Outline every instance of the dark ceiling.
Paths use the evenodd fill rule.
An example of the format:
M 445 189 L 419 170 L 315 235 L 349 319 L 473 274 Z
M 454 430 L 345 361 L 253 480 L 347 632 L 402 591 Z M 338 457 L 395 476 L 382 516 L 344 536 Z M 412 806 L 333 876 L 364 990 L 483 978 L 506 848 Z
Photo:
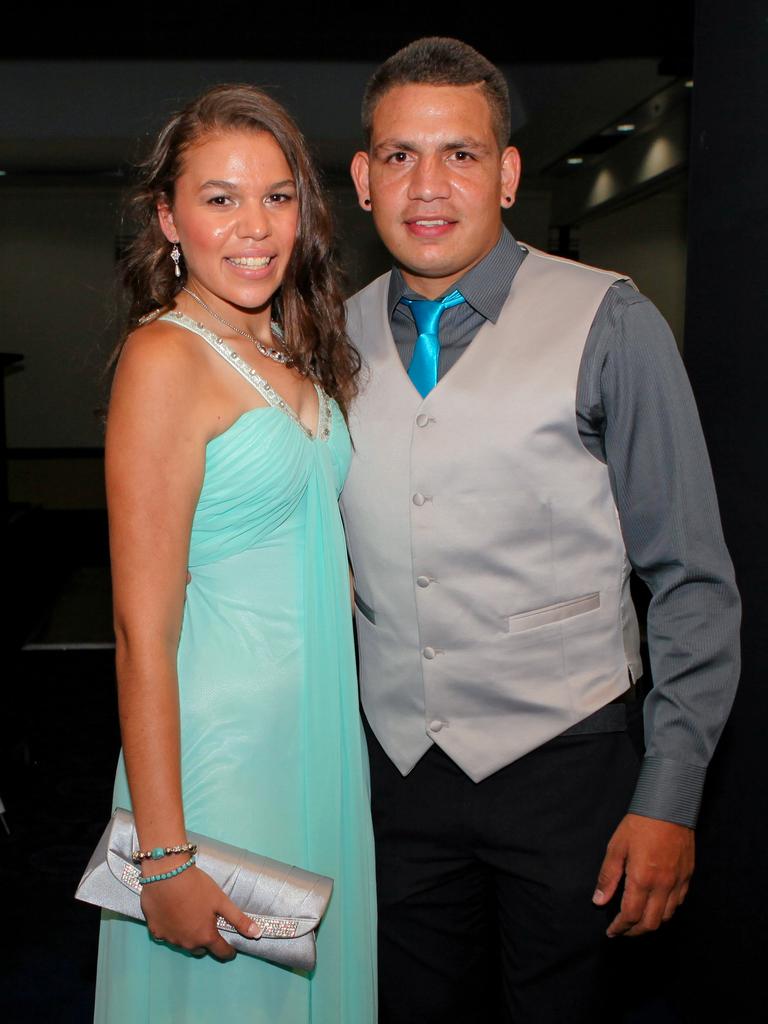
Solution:
M 684 75 L 691 69 L 693 0 L 653 0 L 639 5 L 605 4 L 512 4 L 489 6 L 484 17 L 458 12 L 457 6 L 379 1 L 372 5 L 295 4 L 265 0 L 253 4 L 195 0 L 125 1 L 121 4 L 38 6 L 29 15 L 5 8 L 0 58 L 40 59 L 176 58 L 381 61 L 404 44 L 423 35 L 438 34 L 460 36 L 497 63 L 587 61 L 603 58 L 658 57 L 663 63 L 663 74 Z

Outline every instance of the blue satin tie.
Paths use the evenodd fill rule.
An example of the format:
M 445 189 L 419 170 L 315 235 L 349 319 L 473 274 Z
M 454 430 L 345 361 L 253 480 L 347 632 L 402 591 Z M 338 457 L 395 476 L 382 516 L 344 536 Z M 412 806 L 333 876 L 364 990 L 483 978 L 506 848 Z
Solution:
M 458 290 L 455 290 L 441 300 L 421 300 L 402 298 L 401 302 L 411 307 L 418 332 L 418 336 L 413 356 L 407 374 L 423 398 L 436 386 L 440 346 L 438 334 L 439 320 L 444 310 L 462 303 L 466 300 Z

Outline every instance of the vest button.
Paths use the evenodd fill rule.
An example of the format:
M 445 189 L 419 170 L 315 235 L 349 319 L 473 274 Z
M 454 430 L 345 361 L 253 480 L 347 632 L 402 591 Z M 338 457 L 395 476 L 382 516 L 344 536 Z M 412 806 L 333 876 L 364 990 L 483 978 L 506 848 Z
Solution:
M 412 498 L 413 504 L 419 507 L 423 506 L 426 500 L 425 496 L 417 491 Z
M 429 416 L 423 413 L 422 413 L 417 416 L 416 420 L 416 424 L 420 427 L 426 427 L 429 422 Z
M 428 660 L 433 660 L 436 656 L 436 650 L 428 646 L 422 649 L 423 657 Z
M 430 585 L 430 581 L 429 577 L 423 575 L 419 575 L 416 580 L 417 585 L 422 588 L 426 588 Z
M 439 732 L 443 727 L 444 723 L 439 720 L 434 720 L 429 723 L 429 730 L 435 733 Z

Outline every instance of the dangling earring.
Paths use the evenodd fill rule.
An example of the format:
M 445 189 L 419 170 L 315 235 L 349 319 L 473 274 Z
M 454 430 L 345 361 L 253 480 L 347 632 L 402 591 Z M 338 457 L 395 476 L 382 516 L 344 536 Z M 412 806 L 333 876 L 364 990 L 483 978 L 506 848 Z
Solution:
M 179 264 L 181 257 L 181 252 L 177 243 L 174 243 L 170 253 L 170 257 L 174 264 L 174 274 L 177 279 L 181 277 L 181 272 Z

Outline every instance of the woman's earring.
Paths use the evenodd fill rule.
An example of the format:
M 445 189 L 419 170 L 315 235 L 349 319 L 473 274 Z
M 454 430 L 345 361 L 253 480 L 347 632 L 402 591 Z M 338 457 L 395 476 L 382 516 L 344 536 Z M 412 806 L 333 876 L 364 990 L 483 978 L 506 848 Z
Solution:
M 174 243 L 170 252 L 170 256 L 174 264 L 174 274 L 177 279 L 181 277 L 181 272 L 179 264 L 181 257 L 181 252 L 177 243 Z

